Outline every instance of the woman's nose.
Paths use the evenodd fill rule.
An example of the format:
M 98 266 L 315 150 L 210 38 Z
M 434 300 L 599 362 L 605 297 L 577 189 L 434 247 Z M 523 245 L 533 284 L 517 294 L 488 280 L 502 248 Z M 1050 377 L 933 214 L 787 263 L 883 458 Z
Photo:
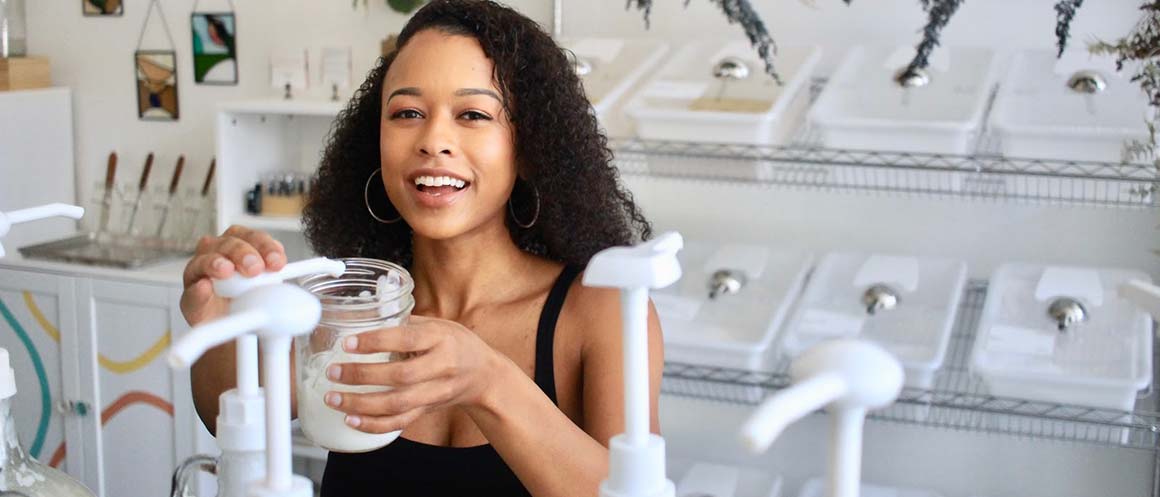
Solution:
M 453 156 L 454 141 L 445 119 L 434 118 L 427 121 L 424 132 L 417 144 L 418 151 L 421 155 L 434 156 Z

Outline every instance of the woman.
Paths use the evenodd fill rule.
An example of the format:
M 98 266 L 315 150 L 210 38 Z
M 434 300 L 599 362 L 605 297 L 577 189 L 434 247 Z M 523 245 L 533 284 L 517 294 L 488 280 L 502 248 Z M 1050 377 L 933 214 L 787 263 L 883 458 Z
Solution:
M 403 429 L 401 438 L 381 450 L 363 454 L 330 454 L 323 482 L 323 496 L 466 494 L 560 496 L 595 495 L 608 470 L 608 442 L 624 425 L 619 301 L 616 291 L 581 287 L 578 274 L 596 251 L 648 237 L 651 229 L 630 197 L 619 185 L 607 145 L 568 58 L 536 24 L 511 9 L 486 1 L 434 1 L 418 11 L 400 34 L 397 52 L 381 59 L 334 126 L 304 218 L 307 237 L 319 254 L 334 257 L 360 256 L 391 260 L 409 267 L 414 279 L 415 315 L 406 326 L 363 334 L 349 349 L 357 353 L 420 352 L 408 360 L 385 364 L 344 364 L 328 372 L 340 383 L 394 386 L 387 393 L 327 395 L 328 403 L 346 414 L 347 424 L 372 434 Z M 235 226 L 220 237 L 203 239 L 186 270 L 182 310 L 191 325 L 222 315 L 228 302 L 213 295 L 209 279 L 280 269 L 287 260 L 282 246 L 267 234 Z M 218 395 L 234 383 L 232 344 L 210 352 L 192 368 L 194 397 L 201 418 L 213 430 Z M 652 429 L 657 431 L 656 406 L 663 360 L 659 323 L 649 310 Z

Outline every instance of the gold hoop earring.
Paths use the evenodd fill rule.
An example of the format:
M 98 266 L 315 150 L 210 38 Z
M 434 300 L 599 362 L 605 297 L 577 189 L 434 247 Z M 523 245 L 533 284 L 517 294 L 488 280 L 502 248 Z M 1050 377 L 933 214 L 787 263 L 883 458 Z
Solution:
M 369 189 L 372 181 L 376 174 L 381 174 L 381 170 L 376 168 L 368 178 L 364 191 L 364 200 L 367 210 L 374 219 L 379 222 L 385 224 L 393 224 L 399 222 L 402 218 L 401 214 L 399 214 L 392 220 L 383 219 L 376 214 L 371 207 L 369 201 Z M 390 203 L 388 197 L 388 204 Z
M 535 209 L 531 221 L 525 224 L 519 220 L 515 213 L 511 198 L 509 196 L 509 211 L 514 222 L 520 227 L 524 229 L 528 229 L 534 226 L 538 219 L 540 212 L 540 198 L 537 187 L 529 184 L 532 188 L 533 196 L 535 199 Z

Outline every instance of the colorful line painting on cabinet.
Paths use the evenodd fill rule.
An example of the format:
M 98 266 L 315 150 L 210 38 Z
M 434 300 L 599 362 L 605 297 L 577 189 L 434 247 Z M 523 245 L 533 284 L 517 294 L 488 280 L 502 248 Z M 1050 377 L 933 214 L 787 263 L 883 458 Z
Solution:
M 39 353 L 28 334 L 3 301 L 0 298 L 0 313 L 19 338 L 29 355 L 40 387 L 41 413 L 36 432 L 28 452 L 37 459 L 42 451 L 47 434 L 51 417 L 51 399 L 47 373 Z M 170 344 L 171 331 L 167 330 L 151 347 L 137 357 L 127 361 L 115 361 L 98 354 L 98 361 L 102 367 L 115 373 L 124 374 L 144 368 L 166 350 Z M 28 309 L 45 333 L 55 341 L 60 343 L 60 331 L 46 317 L 36 304 L 30 291 L 23 291 L 22 295 Z
M 103 410 L 101 416 L 101 426 L 103 427 L 123 410 L 136 404 L 144 404 L 152 406 L 164 412 L 170 417 L 174 417 L 174 408 L 172 404 L 161 398 L 147 392 L 139 391 L 130 391 L 123 395 Z M 49 463 L 51 467 L 58 468 L 67 453 L 66 443 L 61 443 L 54 453 Z
M 30 337 L 0 298 L 0 312 L 7 323 L 14 331 L 28 352 L 40 386 L 41 394 L 41 414 L 34 439 L 30 448 L 29 452 L 35 459 L 39 456 L 47 434 L 51 412 L 51 400 L 49 392 L 48 377 L 38 351 L 32 342 Z
M 170 346 L 171 336 L 170 329 L 166 331 L 151 347 L 135 358 L 125 361 L 117 361 L 110 359 L 102 354 L 98 354 L 98 361 L 101 366 L 114 373 L 125 374 L 144 368 L 158 357 Z M 60 339 L 60 332 L 45 316 L 36 304 L 30 292 L 25 291 L 23 294 L 24 300 L 29 311 L 38 322 L 44 331 L 55 341 L 59 343 Z

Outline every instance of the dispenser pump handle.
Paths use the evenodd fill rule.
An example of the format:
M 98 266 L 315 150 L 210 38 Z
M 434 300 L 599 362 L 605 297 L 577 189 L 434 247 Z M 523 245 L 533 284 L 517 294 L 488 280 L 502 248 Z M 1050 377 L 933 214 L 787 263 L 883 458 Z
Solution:
M 683 240 L 680 234 L 675 232 L 667 232 L 645 243 L 630 247 L 613 247 L 600 252 L 593 257 L 585 271 L 583 282 L 584 286 L 627 289 L 640 288 L 663 288 L 679 280 L 682 273 L 676 254 L 683 248 Z
M 345 270 L 344 262 L 320 257 L 301 261 L 290 263 L 278 271 L 264 273 L 251 277 L 246 277 L 236 273 L 229 278 L 213 281 L 214 291 L 220 296 L 228 298 L 235 298 L 255 288 L 280 283 L 284 281 L 315 274 L 329 274 L 338 278 Z
M 85 212 L 83 208 L 78 206 L 60 203 L 55 203 L 7 212 L 0 212 L 0 238 L 8 233 L 12 225 L 52 217 L 66 217 L 79 220 Z M 0 258 L 5 255 L 4 249 L 0 245 Z

